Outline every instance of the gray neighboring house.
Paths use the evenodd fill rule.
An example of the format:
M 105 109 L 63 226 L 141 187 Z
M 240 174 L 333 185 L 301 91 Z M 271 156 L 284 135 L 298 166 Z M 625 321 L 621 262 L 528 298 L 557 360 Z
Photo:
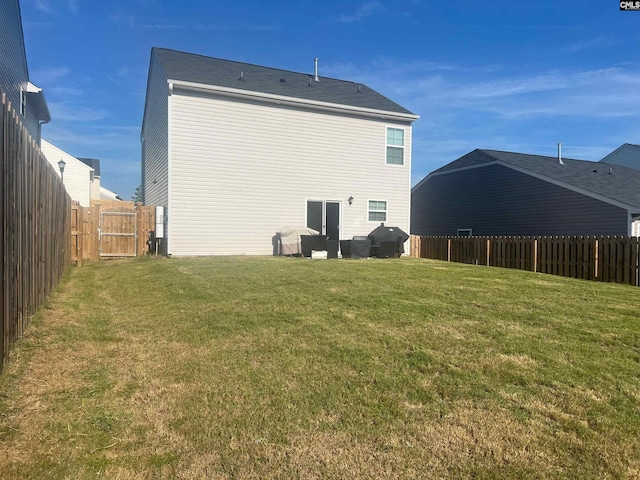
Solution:
M 285 226 L 310 227 L 336 240 L 367 234 L 383 222 L 405 229 L 409 228 L 412 124 L 418 116 L 363 84 L 324 77 L 310 64 L 313 74 L 301 73 L 153 47 L 151 54 L 142 132 L 142 184 L 145 204 L 166 207 L 165 245 L 168 254 L 176 256 L 249 254 L 268 255 L 273 253 L 276 232 Z
M 620 165 L 640 170 L 640 145 L 635 144 L 625 143 L 599 161 L 601 162 Z
M 30 82 L 27 63 L 19 2 L 18 0 L 2 0 L 0 10 L 0 85 L 15 109 L 22 116 L 23 123 L 33 138 L 40 144 L 41 134 L 41 123 L 48 123 L 51 119 L 47 104 L 42 89 Z
M 411 234 L 422 235 L 625 235 L 637 234 L 640 227 L 640 170 L 617 165 L 608 165 L 597 162 L 525 154 L 491 150 L 477 149 L 431 173 L 412 189 Z

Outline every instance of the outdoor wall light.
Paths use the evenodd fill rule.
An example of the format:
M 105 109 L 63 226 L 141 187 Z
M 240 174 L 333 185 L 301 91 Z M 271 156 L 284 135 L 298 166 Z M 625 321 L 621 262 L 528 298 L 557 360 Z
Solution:
M 58 165 L 60 170 L 62 182 L 64 183 L 64 172 L 66 164 L 66 162 L 62 159 L 59 160 Z
M 354 198 L 355 197 L 351 196 L 348 199 L 349 206 L 350 205 L 352 205 Z

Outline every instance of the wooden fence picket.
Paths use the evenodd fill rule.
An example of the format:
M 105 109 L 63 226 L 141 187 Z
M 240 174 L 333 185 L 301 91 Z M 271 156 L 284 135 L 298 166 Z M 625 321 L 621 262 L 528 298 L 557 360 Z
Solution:
M 24 332 L 29 320 L 60 280 L 70 265 L 70 251 L 71 231 L 70 216 L 71 200 L 56 172 L 43 155 L 38 145 L 25 128 L 20 117 L 0 86 L 0 175 L 0 223 L 2 227 L 0 238 L 0 301 L 1 353 L 0 372 L 8 357 L 11 347 Z
M 640 237 L 576 236 L 506 237 L 502 236 L 478 237 L 412 236 L 411 242 L 421 247 L 412 250 L 412 255 L 417 257 L 506 268 L 512 268 L 594 281 L 614 282 L 640 286 Z

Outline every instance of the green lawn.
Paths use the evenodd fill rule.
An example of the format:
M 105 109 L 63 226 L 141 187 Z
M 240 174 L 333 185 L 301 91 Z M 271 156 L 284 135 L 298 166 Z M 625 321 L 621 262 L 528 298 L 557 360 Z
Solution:
M 0 380 L 0 478 L 283 478 L 631 478 L 640 476 L 640 289 L 628 286 L 582 281 L 532 273 L 407 258 L 396 260 L 317 260 L 235 257 L 192 259 L 151 258 L 93 263 L 72 271 L 30 325 Z

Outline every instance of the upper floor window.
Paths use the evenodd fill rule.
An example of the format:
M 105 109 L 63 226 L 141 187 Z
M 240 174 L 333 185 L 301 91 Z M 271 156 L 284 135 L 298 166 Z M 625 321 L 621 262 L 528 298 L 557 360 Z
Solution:
M 387 127 L 386 152 L 386 164 L 403 165 L 404 163 L 404 129 L 398 128 Z

